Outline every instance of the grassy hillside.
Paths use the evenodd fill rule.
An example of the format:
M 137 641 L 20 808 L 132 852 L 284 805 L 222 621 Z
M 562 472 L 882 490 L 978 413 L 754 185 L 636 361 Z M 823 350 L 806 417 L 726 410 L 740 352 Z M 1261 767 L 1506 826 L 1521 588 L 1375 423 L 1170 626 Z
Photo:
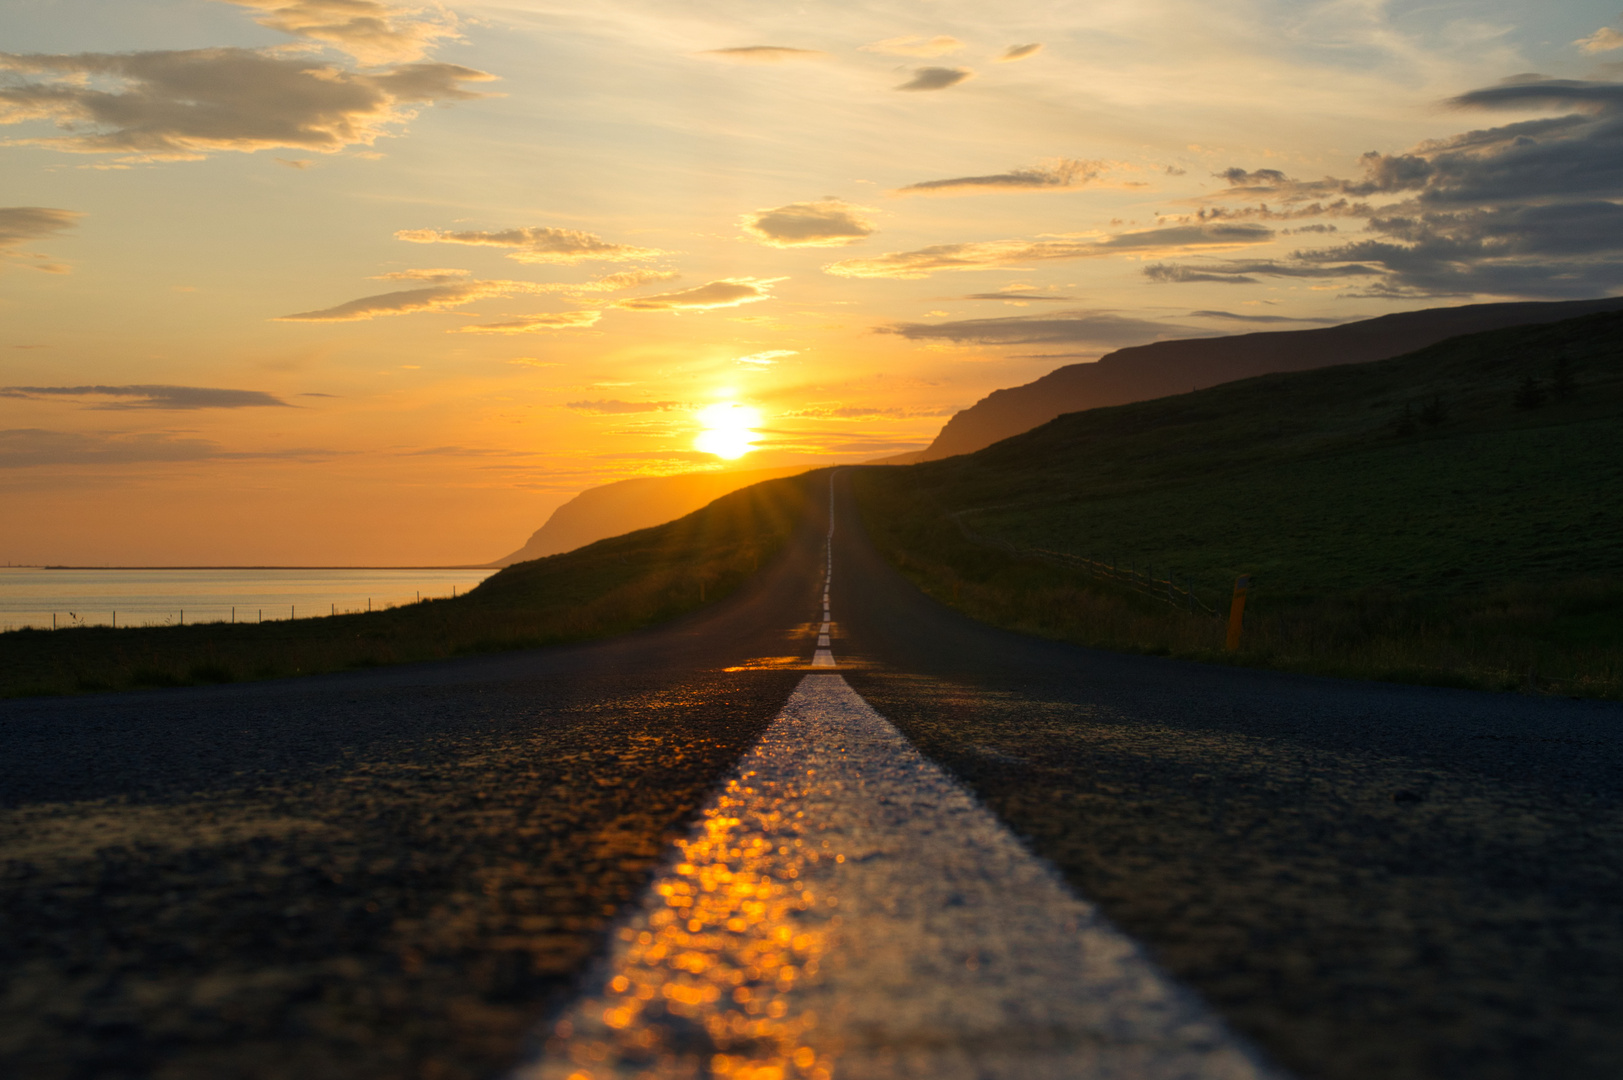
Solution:
M 1255 378 L 1174 397 L 1072 414 L 974 454 L 910 467 L 868 470 L 857 481 L 871 526 L 891 556 L 928 590 L 994 622 L 1095 644 L 1213 657 L 1220 643 L 1214 620 L 1189 615 L 1076 571 L 972 544 L 957 527 L 1016 546 L 1085 556 L 1192 588 L 1205 603 L 1222 609 L 1236 574 L 1254 575 L 1242 660 L 1301 669 L 1502 687 L 1531 684 L 1570 692 L 1617 694 L 1623 680 L 1623 314 L 1607 313 L 1562 322 L 1465 336 L 1391 360 Z
M 216 624 L 120 629 L 89 627 L 53 631 L 21 630 L 0 634 L 0 697 L 180 685 L 305 674 L 601 638 L 673 618 L 730 594 L 783 546 L 804 512 L 807 482 L 798 478 L 770 482 L 733 493 L 677 521 L 595 543 L 579 550 L 507 567 L 461 598 L 432 600 L 373 613 L 258 624 Z

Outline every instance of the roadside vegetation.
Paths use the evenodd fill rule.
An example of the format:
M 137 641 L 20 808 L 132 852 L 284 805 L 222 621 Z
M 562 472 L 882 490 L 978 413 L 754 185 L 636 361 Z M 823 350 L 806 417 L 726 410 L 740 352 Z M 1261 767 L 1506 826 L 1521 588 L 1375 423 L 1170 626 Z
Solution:
M 1391 360 L 1255 378 L 1175 397 L 1072 414 L 971 455 L 913 466 L 864 469 L 854 479 L 870 532 L 890 559 L 928 593 L 985 622 L 1089 645 L 1362 678 L 1603 697 L 1623 697 L 1623 314 L 1464 336 Z M 1224 652 L 1224 626 L 1233 582 L 1242 573 L 1252 577 L 1240 650 Z M 1098 560 L 1139 588 L 1065 562 L 1066 556 Z M 1190 609 L 1184 587 L 1222 618 Z
M 457 599 L 436 599 L 376 612 L 257 624 L 212 624 L 135 628 L 81 627 L 57 630 L 19 630 L 0 634 L 0 696 L 10 697 L 228 682 L 385 665 L 604 638 L 675 618 L 731 594 L 783 547 L 804 512 L 807 487 L 799 478 L 758 485 L 729 495 L 677 521 L 594 543 L 576 551 L 512 565 Z

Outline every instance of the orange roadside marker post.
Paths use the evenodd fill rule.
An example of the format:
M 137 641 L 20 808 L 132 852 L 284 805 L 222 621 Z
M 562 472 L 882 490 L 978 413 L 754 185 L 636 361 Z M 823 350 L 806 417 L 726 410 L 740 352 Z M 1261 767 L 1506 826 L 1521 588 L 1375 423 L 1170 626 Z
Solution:
M 1234 589 L 1227 631 L 1226 650 L 1231 652 L 1239 650 L 1243 612 L 1250 580 L 1249 575 L 1242 575 L 1237 578 Z

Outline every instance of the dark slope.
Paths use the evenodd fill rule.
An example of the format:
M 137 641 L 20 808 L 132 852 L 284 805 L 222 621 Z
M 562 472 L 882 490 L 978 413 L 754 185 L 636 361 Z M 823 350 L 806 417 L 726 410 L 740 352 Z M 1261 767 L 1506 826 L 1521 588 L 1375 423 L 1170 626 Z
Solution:
M 974 452 L 1068 413 L 1158 398 L 1264 374 L 1380 360 L 1411 352 L 1451 337 L 1490 330 L 1557 321 L 1595 312 L 1623 309 L 1623 297 L 1569 302 L 1483 304 L 1400 313 L 1329 328 L 1254 333 L 1220 338 L 1168 341 L 1118 350 L 1093 363 L 1067 365 L 1027 385 L 997 391 L 951 418 L 929 448 L 910 460 L 927 461 Z

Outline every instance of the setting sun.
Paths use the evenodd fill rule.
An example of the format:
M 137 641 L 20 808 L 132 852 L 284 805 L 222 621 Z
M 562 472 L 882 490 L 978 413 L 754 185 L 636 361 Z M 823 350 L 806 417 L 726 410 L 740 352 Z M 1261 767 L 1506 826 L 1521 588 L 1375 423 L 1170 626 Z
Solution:
M 753 429 L 760 424 L 760 414 L 756 409 L 734 402 L 724 402 L 704 408 L 697 415 L 704 428 L 694 440 L 695 448 L 727 460 L 736 460 L 751 451 L 756 433 Z

